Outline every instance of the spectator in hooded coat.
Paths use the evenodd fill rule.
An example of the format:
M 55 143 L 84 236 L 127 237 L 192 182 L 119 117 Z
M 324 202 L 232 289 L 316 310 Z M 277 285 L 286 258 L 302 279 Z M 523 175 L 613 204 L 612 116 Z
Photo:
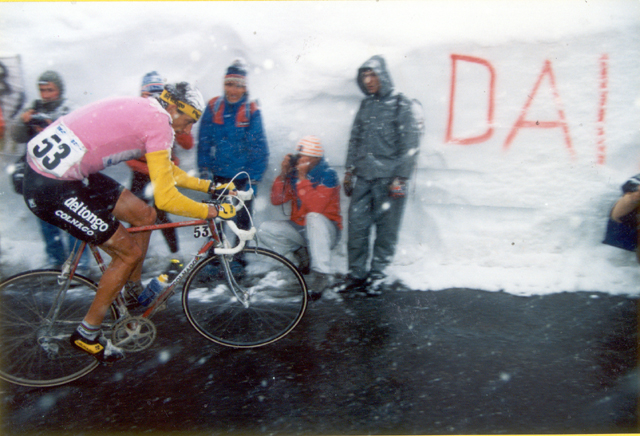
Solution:
M 384 59 L 380 56 L 373 56 L 359 68 L 356 79 L 359 87 L 365 96 L 355 117 L 348 146 L 344 184 L 345 192 L 350 198 L 348 222 L 348 254 L 349 274 L 345 284 L 338 292 L 365 292 L 369 295 L 378 295 L 385 278 L 385 269 L 393 259 L 406 200 L 407 182 L 415 165 L 419 144 L 420 132 L 412 110 L 410 100 L 401 94 L 394 92 L 394 87 Z M 370 233 L 375 227 L 375 238 L 373 242 L 373 253 L 369 267 Z

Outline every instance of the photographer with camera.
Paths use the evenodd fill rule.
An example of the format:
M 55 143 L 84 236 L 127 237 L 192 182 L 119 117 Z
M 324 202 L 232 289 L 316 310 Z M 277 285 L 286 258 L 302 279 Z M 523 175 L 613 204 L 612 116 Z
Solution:
M 73 110 L 64 96 L 65 86 L 62 78 L 56 71 L 45 71 L 38 79 L 37 84 L 39 93 L 41 98 L 34 100 L 27 110 L 20 115 L 17 123 L 13 126 L 11 134 L 13 139 L 16 143 L 26 143 L 57 119 L 67 114 Z M 61 266 L 67 258 L 67 254 L 77 240 L 69 235 L 68 240 L 69 249 L 65 249 L 63 241 L 64 232 L 59 228 L 39 219 L 43 237 L 45 241 L 48 267 L 57 268 Z M 22 195 L 22 183 L 26 161 L 26 153 L 15 163 L 15 170 L 12 176 L 15 192 Z M 86 249 L 79 265 L 83 270 L 89 267 L 89 253 Z
M 21 114 L 18 121 L 12 130 L 12 137 L 16 143 L 26 143 L 37 134 L 58 118 L 69 113 L 72 109 L 68 104 L 64 96 L 64 83 L 60 75 L 54 71 L 45 71 L 38 79 L 37 85 L 41 98 L 34 101 L 27 110 Z
M 331 270 L 331 249 L 337 244 L 342 226 L 342 219 L 340 211 L 340 183 L 336 172 L 328 164 L 324 157 L 324 151 L 319 139 L 314 136 L 306 136 L 298 142 L 295 155 L 287 154 L 281 164 L 281 173 L 274 181 L 271 192 L 271 201 L 275 206 L 291 202 L 291 215 L 288 221 L 281 220 L 264 222 L 259 228 L 259 240 L 262 245 L 285 256 L 295 262 L 294 252 L 303 247 L 308 249 L 311 270 L 306 279 L 309 289 L 309 295 L 312 300 L 320 298 L 323 291 L 334 282 Z

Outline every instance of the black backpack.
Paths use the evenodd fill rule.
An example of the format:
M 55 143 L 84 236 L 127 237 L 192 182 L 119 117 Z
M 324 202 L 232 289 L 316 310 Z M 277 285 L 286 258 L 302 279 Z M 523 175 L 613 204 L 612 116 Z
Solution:
M 10 175 L 14 190 L 17 194 L 22 195 L 23 193 L 23 182 L 25 174 L 26 165 L 26 154 L 23 154 L 14 164 L 14 168 Z

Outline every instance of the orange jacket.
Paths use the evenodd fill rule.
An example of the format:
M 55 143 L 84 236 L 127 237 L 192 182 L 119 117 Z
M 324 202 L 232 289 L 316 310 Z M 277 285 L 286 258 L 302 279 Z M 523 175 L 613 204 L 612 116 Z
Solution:
M 339 229 L 342 229 L 342 219 L 340 211 L 340 186 L 337 175 L 324 160 L 310 171 L 306 179 L 298 181 L 289 177 L 285 178 L 278 176 L 274 181 L 271 192 L 271 203 L 277 206 L 290 201 L 292 205 L 290 220 L 303 227 L 306 223 L 306 215 L 311 212 L 320 213 L 336 223 Z

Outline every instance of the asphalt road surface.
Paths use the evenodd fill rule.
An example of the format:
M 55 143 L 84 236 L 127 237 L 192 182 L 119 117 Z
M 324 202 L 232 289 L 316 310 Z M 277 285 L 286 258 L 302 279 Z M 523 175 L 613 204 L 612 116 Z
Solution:
M 465 289 L 452 289 L 433 292 L 391 292 L 376 298 L 342 299 L 334 294 L 312 304 L 297 330 L 276 344 L 253 350 L 233 350 L 210 343 L 192 330 L 181 311 L 180 301 L 173 297 L 171 307 L 156 320 L 159 337 L 150 349 L 131 355 L 112 367 L 101 367 L 84 378 L 64 386 L 44 389 L 26 388 L 3 383 L 0 390 L 2 409 L 1 435 L 152 433 L 185 432 L 196 434 L 402 434 L 597 433 L 638 432 L 637 321 L 638 299 L 589 292 L 527 297 Z

